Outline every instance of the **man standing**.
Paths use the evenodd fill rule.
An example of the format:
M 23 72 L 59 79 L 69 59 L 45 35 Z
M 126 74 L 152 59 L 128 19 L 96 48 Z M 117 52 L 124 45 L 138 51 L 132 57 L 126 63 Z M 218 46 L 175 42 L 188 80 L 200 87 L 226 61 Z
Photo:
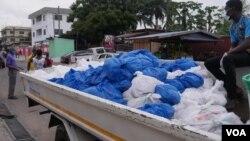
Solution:
M 242 93 L 241 88 L 239 88 L 236 84 L 236 75 L 235 68 L 237 67 L 250 66 L 250 18 L 242 15 L 242 8 L 243 6 L 241 1 L 239 0 L 228 0 L 225 7 L 227 19 L 232 21 L 232 25 L 231 25 L 229 30 L 231 42 L 231 47 L 229 51 L 222 56 L 215 57 L 207 60 L 205 63 L 206 68 L 218 79 L 224 81 L 224 86 L 227 92 L 228 100 L 226 107 L 229 110 L 234 109 L 235 107 L 239 102 L 238 100 L 241 95 L 242 97 Z
M 9 90 L 8 99 L 16 99 L 18 98 L 14 96 L 14 92 L 16 83 L 16 79 L 17 73 L 19 70 L 19 69 L 16 62 L 14 55 L 15 53 L 15 49 L 13 48 L 11 48 L 8 53 L 6 60 L 6 65 L 8 68 L 9 84 Z

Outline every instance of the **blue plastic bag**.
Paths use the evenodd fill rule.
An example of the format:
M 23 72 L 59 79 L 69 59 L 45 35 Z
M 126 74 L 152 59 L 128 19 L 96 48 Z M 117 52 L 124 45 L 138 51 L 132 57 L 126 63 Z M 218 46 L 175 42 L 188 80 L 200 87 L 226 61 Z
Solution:
M 142 71 L 144 75 L 150 76 L 155 78 L 161 81 L 165 81 L 167 76 L 167 71 L 165 69 L 161 68 L 147 68 Z
M 160 100 L 165 103 L 167 103 L 171 105 L 174 105 L 179 103 L 180 101 L 180 94 L 176 88 L 175 87 L 168 84 L 165 84 L 161 85 L 157 85 L 155 89 L 155 93 L 157 93 L 161 95 L 161 99 Z
M 181 81 L 182 84 L 186 86 L 186 88 L 194 87 L 197 88 L 203 85 L 204 83 L 204 79 L 199 75 L 194 73 L 188 72 L 184 74 L 177 78 Z
M 117 58 L 119 58 L 122 63 L 122 64 L 126 64 L 127 61 L 125 60 L 128 58 L 135 57 L 140 59 L 143 55 L 143 58 L 151 62 L 154 68 L 155 67 L 159 67 L 160 63 L 158 60 L 159 59 L 150 52 L 150 51 L 143 49 L 139 50 L 135 50 L 127 53 L 123 53 L 117 56 Z
M 117 89 L 110 83 L 106 81 L 99 84 L 100 85 L 90 87 L 83 90 L 83 92 L 85 92 L 99 97 L 113 101 L 119 103 L 123 104 L 127 102 L 123 99 L 122 93 Z
M 105 60 L 105 62 L 103 66 L 103 70 L 109 80 L 116 82 L 121 80 L 122 79 L 121 74 L 121 61 L 120 63 L 119 59 L 115 58 L 112 58 Z
M 117 89 L 119 89 L 122 93 L 130 88 L 132 84 L 131 81 L 132 80 L 123 80 L 119 82 L 115 82 L 114 85 Z
M 171 63 L 169 62 L 162 62 L 159 67 L 165 69 L 166 71 L 170 71 L 171 69 Z
M 175 79 L 166 79 L 165 83 L 166 83 L 173 86 L 178 89 L 181 93 L 184 91 L 186 87 L 179 81 L 181 80 Z
M 175 112 L 175 109 L 170 105 L 166 103 L 154 103 L 150 104 L 146 104 L 142 107 L 137 108 L 139 109 L 146 112 L 156 115 L 166 118 L 170 119 L 171 118 L 172 118 Z
M 178 70 L 182 70 L 184 71 L 190 69 L 190 68 L 198 66 L 192 59 L 186 58 L 179 58 L 181 59 L 177 59 L 175 62 L 171 63 L 171 72 Z

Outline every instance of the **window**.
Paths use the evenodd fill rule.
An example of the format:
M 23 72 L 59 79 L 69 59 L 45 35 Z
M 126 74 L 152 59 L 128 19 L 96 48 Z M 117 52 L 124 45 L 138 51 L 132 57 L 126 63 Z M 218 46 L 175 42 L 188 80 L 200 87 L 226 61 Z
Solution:
M 32 20 L 33 26 L 35 23 L 35 19 Z
M 62 29 L 58 30 L 60 29 L 55 29 L 54 32 L 55 35 L 59 35 L 60 32 L 60 36 L 63 32 L 63 30 Z
M 54 15 L 54 20 L 62 20 L 62 15 Z
M 36 17 L 36 22 L 40 22 L 42 20 L 42 16 L 40 15 Z
M 106 54 L 101 54 L 103 55 L 100 55 L 99 59 L 105 59 Z
M 44 35 L 46 35 L 46 29 L 44 29 L 43 32 Z
M 38 36 L 42 35 L 42 29 L 38 29 L 37 31 L 36 29 L 36 35 Z
M 14 34 L 14 31 L 10 31 L 10 34 Z
M 102 49 L 98 49 L 96 50 L 97 54 L 100 54 L 105 52 L 104 49 L 100 48 Z
M 13 38 L 11 38 L 11 42 L 14 42 L 16 40 Z
M 108 55 L 107 53 L 106 58 L 111 58 L 113 56 L 109 54 Z
M 5 35 L 6 33 L 6 31 L 2 31 L 2 34 Z
M 47 20 L 46 19 L 45 15 L 43 15 L 43 21 Z
M 21 38 L 20 41 L 25 41 L 25 39 Z
M 35 37 L 35 32 L 33 32 L 33 37 Z
M 24 34 L 24 31 L 19 31 L 19 34 Z

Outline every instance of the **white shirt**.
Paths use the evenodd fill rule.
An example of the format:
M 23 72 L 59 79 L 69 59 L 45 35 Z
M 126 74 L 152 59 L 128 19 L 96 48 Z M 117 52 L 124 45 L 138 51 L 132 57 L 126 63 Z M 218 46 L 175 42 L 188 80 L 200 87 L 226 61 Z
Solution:
M 35 58 L 33 58 L 33 62 L 34 64 L 35 70 L 42 69 L 44 68 L 45 60 L 44 58 L 39 59 Z

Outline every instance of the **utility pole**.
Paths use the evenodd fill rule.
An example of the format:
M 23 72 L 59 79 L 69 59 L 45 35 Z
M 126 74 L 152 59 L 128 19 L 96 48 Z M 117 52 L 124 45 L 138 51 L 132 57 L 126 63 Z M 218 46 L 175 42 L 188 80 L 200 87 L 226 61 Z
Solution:
M 60 9 L 58 5 L 58 23 L 59 37 L 61 33 L 60 30 L 60 20 L 62 19 L 59 18 L 60 16 Z
M 56 13 L 51 14 L 53 15 L 53 35 L 54 33 L 53 37 L 55 37 L 55 19 Z

